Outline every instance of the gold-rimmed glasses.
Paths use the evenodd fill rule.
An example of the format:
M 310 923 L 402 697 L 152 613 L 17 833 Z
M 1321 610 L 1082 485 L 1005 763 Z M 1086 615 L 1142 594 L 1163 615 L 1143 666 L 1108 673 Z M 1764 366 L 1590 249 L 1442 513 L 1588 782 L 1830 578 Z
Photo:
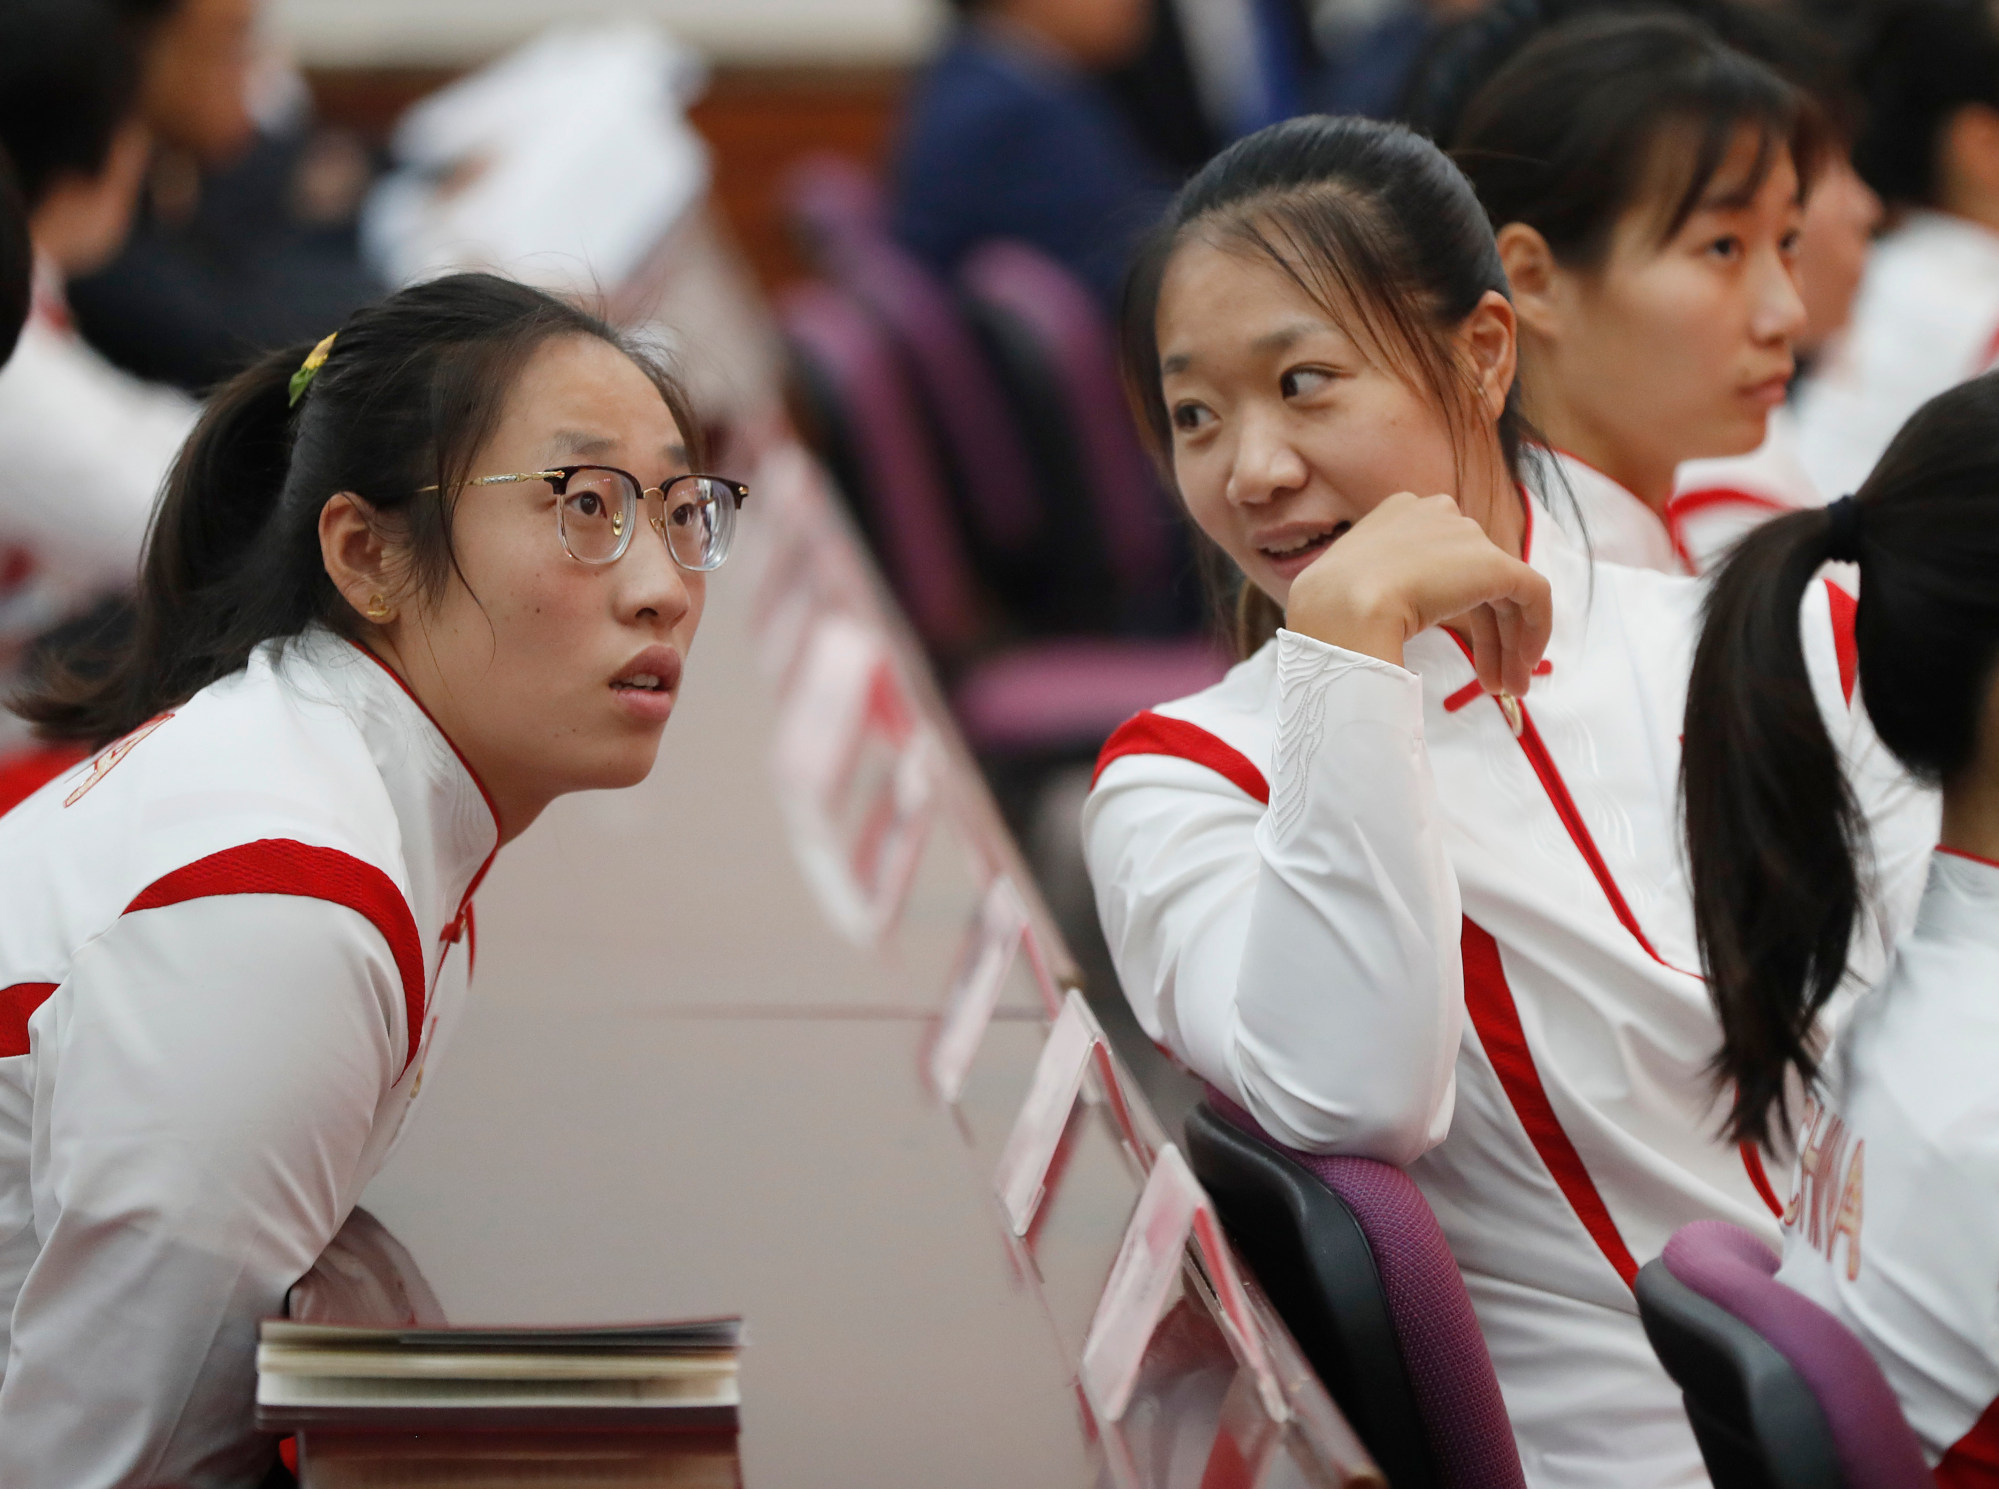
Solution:
M 575 560 L 592 565 L 613 564 L 628 551 L 642 502 L 647 510 L 647 519 L 679 567 L 694 572 L 712 572 L 726 560 L 734 535 L 738 509 L 749 493 L 746 485 L 711 474 L 682 474 L 649 489 L 630 473 L 614 467 L 580 464 L 542 470 L 490 475 L 467 480 L 471 487 L 545 480 L 556 494 L 558 532 L 565 551 Z

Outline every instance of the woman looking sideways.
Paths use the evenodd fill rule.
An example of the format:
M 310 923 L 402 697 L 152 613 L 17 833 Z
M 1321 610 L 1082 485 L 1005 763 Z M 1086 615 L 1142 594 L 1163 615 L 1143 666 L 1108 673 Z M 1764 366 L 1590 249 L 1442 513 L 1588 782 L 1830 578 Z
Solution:
M 1992 1484 L 1999 1459 L 1999 987 L 1999 374 L 1988 374 L 1933 398 L 1899 433 L 1858 493 L 1827 510 L 1784 517 L 1749 536 L 1718 574 L 1689 683 L 1685 756 L 1686 824 L 1701 950 L 1726 1035 L 1718 1068 L 1739 1092 L 1731 1127 L 1746 1140 L 1790 1129 L 1792 1091 L 1808 1091 L 1779 1277 L 1836 1313 L 1878 1358 L 1945 1489 Z M 1796 622 L 1800 593 L 1829 558 L 1858 564 L 1857 680 L 1879 738 L 1915 774 L 1942 785 L 1942 830 L 1914 928 L 1899 941 L 1886 982 L 1855 1008 L 1827 1059 L 1811 1034 L 1819 1011 L 1847 982 L 1847 949 L 1862 918 L 1870 833 L 1810 693 Z
M 1538 462 L 1529 484 L 1572 492 L 1575 506 L 1555 501 L 1557 515 L 1579 512 L 1595 557 L 1676 574 L 1690 568 L 1665 520 L 1679 465 L 1692 458 L 1743 455 L 1763 444 L 1770 412 L 1783 404 L 1794 369 L 1793 342 L 1808 325 L 1795 268 L 1805 195 L 1823 149 L 1817 112 L 1799 90 L 1690 19 L 1605 13 L 1566 22 L 1529 42 L 1472 95 L 1449 143 L 1491 220 L 1519 323 L 1522 411 L 1554 455 Z
M 1083 825 L 1098 907 L 1123 986 L 1146 1030 L 1288 1145 L 1404 1164 L 1430 1199 L 1466 1278 L 1534 1486 L 1654 1486 L 1705 1482 L 1681 1402 L 1643 1338 L 1629 1279 L 1688 1220 L 1716 1215 L 1776 1236 L 1757 1154 L 1716 1138 L 1728 1108 L 1707 1077 L 1720 1034 L 1700 976 L 1677 827 L 1678 734 L 1701 585 L 1592 560 L 1518 486 L 1522 431 L 1513 384 L 1516 323 L 1490 226 L 1466 180 L 1436 148 L 1402 129 L 1349 119 L 1299 119 L 1238 142 L 1190 181 L 1134 275 L 1123 329 L 1127 378 L 1195 523 L 1242 572 L 1245 659 L 1217 687 L 1134 718 L 1107 744 Z M 1934 831 L 1934 807 L 1883 762 L 1843 693 L 1830 594 L 1821 584 L 1801 600 L 1817 696 L 1882 835 L 1887 898 L 1899 894 L 1897 842 L 1917 860 Z
M 704 575 L 725 557 L 742 488 L 701 475 L 698 429 L 674 383 L 603 324 L 537 290 L 471 273 L 415 286 L 355 315 L 327 342 L 267 357 L 217 394 L 181 455 L 153 524 L 127 649 L 58 665 L 17 708 L 47 734 L 103 747 L 0 820 L 0 1483 L 255 1483 L 273 1447 L 251 1429 L 256 1324 L 313 1263 L 390 1151 L 462 1005 L 472 958 L 471 899 L 494 854 L 562 793 L 635 784 L 651 770 L 702 608 Z

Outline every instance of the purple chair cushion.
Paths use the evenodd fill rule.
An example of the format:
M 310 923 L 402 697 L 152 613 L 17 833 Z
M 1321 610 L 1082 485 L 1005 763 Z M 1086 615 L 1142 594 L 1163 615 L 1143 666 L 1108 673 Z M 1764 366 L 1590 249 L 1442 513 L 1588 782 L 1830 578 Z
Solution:
M 1425 1432 L 1446 1489 L 1524 1489 L 1524 1474 L 1495 1373 L 1460 1272 L 1431 1209 L 1411 1179 L 1395 1166 L 1367 1159 L 1311 1154 L 1277 1145 L 1242 1107 L 1210 1086 L 1207 1099 L 1214 1111 L 1307 1169 L 1341 1200 L 1357 1222 L 1373 1254 Z
M 1728 1223 L 1710 1220 L 1691 1223 L 1677 1231 L 1665 1246 L 1661 1261 L 1673 1278 L 1753 1328 L 1791 1365 L 1819 1402 L 1848 1484 L 1862 1489 L 1935 1489 L 1918 1443 L 1880 1369 L 1863 1344 L 1830 1313 L 1775 1278 L 1780 1258 L 1752 1234 Z
M 1096 748 L 1126 717 L 1161 702 L 1202 690 L 1220 679 L 1228 664 L 1217 648 L 1204 641 L 1153 642 L 1071 639 L 1024 646 L 993 656 L 970 669 L 953 694 L 953 707 L 971 745 L 982 754 L 1001 754 L 1048 749 Z

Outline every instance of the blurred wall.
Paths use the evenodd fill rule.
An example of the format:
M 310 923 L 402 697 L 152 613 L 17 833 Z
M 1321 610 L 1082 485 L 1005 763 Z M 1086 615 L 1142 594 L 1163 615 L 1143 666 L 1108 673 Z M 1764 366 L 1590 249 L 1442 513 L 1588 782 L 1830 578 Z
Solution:
M 274 0 L 272 29 L 307 67 L 386 67 L 461 66 L 481 60 L 552 24 L 637 16 L 656 20 L 721 65 L 821 64 L 878 66 L 910 63 L 923 54 L 947 15 L 943 0 Z

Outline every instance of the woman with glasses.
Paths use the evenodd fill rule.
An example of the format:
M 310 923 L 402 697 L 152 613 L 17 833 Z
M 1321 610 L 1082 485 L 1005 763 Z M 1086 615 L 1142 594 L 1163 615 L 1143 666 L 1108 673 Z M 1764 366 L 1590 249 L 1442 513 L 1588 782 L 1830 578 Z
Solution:
M 599 321 L 538 291 L 488 275 L 455 275 L 409 289 L 357 314 L 324 343 L 271 356 L 219 392 L 180 456 L 148 540 L 131 640 L 115 652 L 61 657 L 14 707 L 49 737 L 87 742 L 99 752 L 0 819 L 0 1483 L 255 1483 L 272 1447 L 251 1429 L 256 1329 L 331 1238 L 391 1148 L 464 999 L 473 954 L 472 897 L 493 856 L 561 793 L 636 784 L 651 770 L 702 608 L 705 575 L 725 559 L 744 488 L 700 473 L 701 433 L 674 381 Z

